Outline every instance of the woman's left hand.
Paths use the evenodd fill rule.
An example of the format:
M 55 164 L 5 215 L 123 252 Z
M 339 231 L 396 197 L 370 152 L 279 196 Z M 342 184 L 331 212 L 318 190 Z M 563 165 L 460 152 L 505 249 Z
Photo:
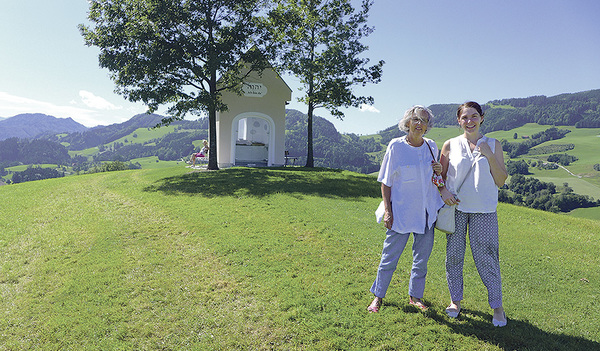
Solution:
M 390 229 L 392 228 L 393 222 L 393 213 L 390 211 L 385 211 L 383 220 L 385 228 Z

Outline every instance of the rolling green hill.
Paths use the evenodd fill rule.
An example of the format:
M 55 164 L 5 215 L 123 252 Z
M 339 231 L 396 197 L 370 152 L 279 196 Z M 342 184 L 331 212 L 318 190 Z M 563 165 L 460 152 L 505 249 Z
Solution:
M 577 157 L 579 159 L 568 166 L 552 170 L 529 167 L 530 176 L 540 179 L 541 181 L 554 183 L 558 186 L 568 183 L 575 193 L 590 196 L 596 199 L 600 199 L 600 172 L 593 169 L 594 164 L 600 164 L 600 155 L 597 151 L 600 146 L 600 128 L 576 128 L 560 125 L 559 129 L 571 130 L 564 138 L 543 143 L 535 147 L 527 154 L 520 156 L 512 160 L 545 161 L 549 155 L 566 153 Z M 529 136 L 544 130 L 549 127 L 531 123 L 518 128 L 507 131 L 499 131 L 486 134 L 497 139 L 505 139 L 511 142 L 521 142 L 523 136 Z M 600 220 L 600 207 L 573 210 L 570 214 L 579 217 Z M 545 147 L 553 145 L 566 145 L 571 144 L 575 147 L 569 151 L 551 152 L 545 152 Z M 519 139 L 513 139 L 515 132 Z M 547 150 L 552 151 L 549 147 Z
M 79 133 L 65 133 L 49 136 L 46 140 L 18 141 L 12 140 L 0 141 L 0 177 L 5 181 L 11 181 L 13 172 L 22 172 L 23 165 L 55 164 L 59 171 L 67 175 L 85 172 L 101 167 L 101 163 L 116 161 L 132 161 L 131 167 L 148 167 L 155 168 L 173 165 L 183 158 L 187 158 L 208 135 L 206 118 L 195 121 L 178 121 L 167 127 L 151 128 L 162 120 L 162 115 L 138 115 L 126 122 L 109 126 L 96 128 Z M 600 123 L 600 89 L 570 94 L 563 94 L 551 97 L 537 96 L 525 98 L 496 100 L 485 103 L 486 116 L 483 131 L 493 137 L 523 147 L 527 137 L 557 125 L 559 129 L 571 131 L 564 138 L 540 143 L 524 154 L 511 152 L 512 161 L 525 160 L 531 164 L 546 163 L 549 156 L 566 154 L 578 159 L 565 167 L 553 170 L 530 167 L 530 176 L 561 186 L 566 182 L 576 193 L 600 199 L 600 171 L 596 170 L 600 164 L 600 155 L 597 151 L 600 144 L 600 128 L 590 128 Z M 332 123 L 315 115 L 314 126 L 314 151 L 315 165 L 319 167 L 336 168 L 369 174 L 377 172 L 387 145 L 391 139 L 402 135 L 394 125 L 375 135 L 340 134 Z M 297 157 L 296 165 L 305 165 L 307 145 L 306 117 L 302 112 L 287 109 L 285 147 L 291 156 Z M 439 147 L 448 139 L 461 133 L 455 125 L 455 115 L 457 104 L 438 104 L 430 106 L 436 116 L 435 126 L 426 136 L 436 141 Z M 576 209 L 571 215 L 588 218 L 600 219 L 600 207 L 593 209 Z
M 600 303 L 600 222 L 575 218 L 503 204 L 499 206 L 500 236 L 504 302 L 509 322 L 506 328 L 493 328 L 485 291 L 468 252 L 465 264 L 465 297 L 462 315 L 454 321 L 443 312 L 449 300 L 444 273 L 445 236 L 438 233 L 430 263 L 425 299 L 430 311 L 423 313 L 411 308 L 406 295 L 411 254 L 404 253 L 380 314 L 365 313 L 371 297 L 368 291 L 376 272 L 385 231 L 373 218 L 379 200 L 379 184 L 370 176 L 340 170 L 291 168 L 285 169 L 232 168 L 213 172 L 191 172 L 182 166 L 174 167 L 82 175 L 0 187 L 0 311 L 0 348 L 8 350 L 104 350 L 108 349 L 219 350 L 241 349 L 262 350 L 365 350 L 438 349 L 449 350 L 591 350 L 600 348 L 600 318 L 594 307 Z
M 488 120 L 482 125 L 482 129 L 485 133 L 500 130 L 508 130 L 520 127 L 528 123 L 536 123 L 545 125 L 568 126 L 573 126 L 577 128 L 600 128 L 600 89 L 580 92 L 563 94 L 547 97 L 542 95 L 523 98 L 513 98 L 497 100 L 486 102 L 480 101 Z M 454 125 L 456 121 L 456 111 L 459 104 L 437 104 L 430 106 L 436 117 L 436 122 L 440 125 Z

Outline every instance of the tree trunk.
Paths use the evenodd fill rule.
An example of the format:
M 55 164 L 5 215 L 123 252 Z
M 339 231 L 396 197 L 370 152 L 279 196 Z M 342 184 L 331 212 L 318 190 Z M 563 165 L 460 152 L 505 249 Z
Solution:
M 207 169 L 212 170 L 218 170 L 217 155 L 217 146 L 216 123 L 216 110 L 214 107 L 209 110 L 209 156 L 208 165 Z
M 307 124 L 307 158 L 306 167 L 312 168 L 314 167 L 313 150 L 313 116 L 314 106 L 310 101 L 308 105 Z
M 219 170 L 217 159 L 217 142 L 216 121 L 216 117 L 217 113 L 216 109 L 217 103 L 216 104 L 217 94 L 217 86 L 216 71 L 211 74 L 209 86 L 211 96 L 213 97 L 213 102 L 209 109 L 209 143 L 210 147 L 209 154 L 208 170 Z

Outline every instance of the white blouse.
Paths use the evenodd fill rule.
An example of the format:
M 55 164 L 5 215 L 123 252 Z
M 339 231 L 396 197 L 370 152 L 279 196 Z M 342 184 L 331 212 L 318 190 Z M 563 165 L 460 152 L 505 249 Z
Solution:
M 431 165 L 433 160 L 432 151 L 437 160 L 438 150 L 434 141 L 426 138 L 422 146 L 416 147 L 409 145 L 405 136 L 391 140 L 388 146 L 379 171 L 378 181 L 391 188 L 391 197 L 393 220 L 391 229 L 399 233 L 407 233 L 424 234 L 426 225 L 432 227 L 437 217 L 437 211 L 444 205 L 437 188 L 431 181 L 433 171 Z M 428 214 L 428 221 L 426 224 L 426 214 Z
M 447 179 L 446 184 L 449 191 L 456 195 L 460 201 L 458 205 L 457 209 L 463 212 L 470 213 L 491 213 L 496 211 L 498 200 L 498 188 L 494 181 L 487 158 L 480 153 L 477 147 L 482 143 L 487 143 L 494 153 L 497 139 L 489 138 L 484 136 L 478 140 L 475 150 L 471 151 L 468 141 L 463 135 L 450 139 L 449 164 L 447 174 Z M 460 187 L 458 193 L 455 191 Z

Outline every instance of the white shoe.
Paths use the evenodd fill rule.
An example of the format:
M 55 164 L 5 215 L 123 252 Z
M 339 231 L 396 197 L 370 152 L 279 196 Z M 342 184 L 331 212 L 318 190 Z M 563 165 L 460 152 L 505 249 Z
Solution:
M 453 318 L 457 318 L 461 310 L 459 307 L 458 309 L 452 308 L 446 308 L 446 312 L 449 317 Z
M 507 325 L 507 319 L 505 313 L 503 313 L 504 317 L 504 321 L 500 321 L 493 318 L 493 325 L 496 327 L 503 327 Z

